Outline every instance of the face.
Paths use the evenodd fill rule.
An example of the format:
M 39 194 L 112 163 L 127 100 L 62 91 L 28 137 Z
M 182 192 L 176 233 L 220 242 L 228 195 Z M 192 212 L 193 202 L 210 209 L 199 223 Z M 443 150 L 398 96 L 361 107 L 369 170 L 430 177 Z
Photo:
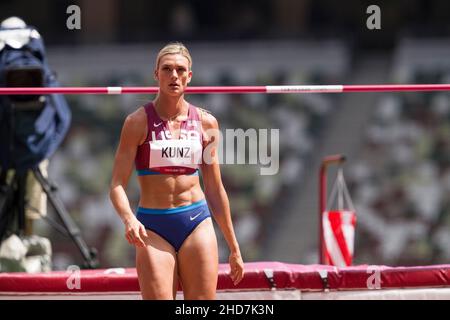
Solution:
M 189 67 L 189 60 L 184 56 L 180 54 L 168 54 L 161 57 L 160 59 L 158 68 L 155 72 L 155 78 L 159 84 L 160 92 L 173 96 L 176 96 L 182 94 L 190 81 L 192 76 L 192 72 Z

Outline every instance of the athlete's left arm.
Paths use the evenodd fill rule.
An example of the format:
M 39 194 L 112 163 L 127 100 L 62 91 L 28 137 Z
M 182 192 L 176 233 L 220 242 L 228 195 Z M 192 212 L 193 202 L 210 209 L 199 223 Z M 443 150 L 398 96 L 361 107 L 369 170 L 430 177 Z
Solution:
M 204 151 L 201 168 L 205 195 L 213 216 L 220 228 L 222 232 L 230 250 L 229 262 L 231 270 L 230 275 L 235 285 L 239 283 L 243 277 L 244 273 L 244 266 L 240 251 L 239 245 L 236 238 L 232 222 L 229 202 L 228 197 L 222 182 L 218 157 L 219 128 L 218 123 L 214 116 L 201 110 L 202 114 L 202 123 L 205 139 Z

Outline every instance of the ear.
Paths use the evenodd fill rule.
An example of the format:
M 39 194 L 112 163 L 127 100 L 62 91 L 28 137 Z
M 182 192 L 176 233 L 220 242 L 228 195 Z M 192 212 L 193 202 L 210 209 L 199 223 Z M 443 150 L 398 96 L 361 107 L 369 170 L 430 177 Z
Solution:
M 192 74 L 193 74 L 191 70 L 190 70 L 188 74 L 187 84 L 188 83 L 190 83 L 192 78 Z
M 154 71 L 154 75 L 153 76 L 156 81 L 160 81 L 159 80 L 158 70 L 156 68 Z

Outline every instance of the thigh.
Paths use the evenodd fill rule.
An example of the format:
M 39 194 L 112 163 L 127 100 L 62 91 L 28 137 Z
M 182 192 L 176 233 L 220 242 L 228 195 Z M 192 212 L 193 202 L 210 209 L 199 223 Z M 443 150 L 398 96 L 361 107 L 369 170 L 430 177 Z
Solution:
M 145 239 L 146 247 L 136 247 L 136 267 L 141 291 L 143 299 L 175 299 L 176 292 L 178 285 L 177 266 L 176 251 L 169 243 L 154 232 L 147 229 L 148 237 Z
M 217 285 L 218 271 L 218 253 L 217 242 L 211 218 L 207 218 L 199 224 L 184 242 L 178 252 L 178 273 L 183 290 L 184 298 L 188 300 L 197 299 L 215 299 Z

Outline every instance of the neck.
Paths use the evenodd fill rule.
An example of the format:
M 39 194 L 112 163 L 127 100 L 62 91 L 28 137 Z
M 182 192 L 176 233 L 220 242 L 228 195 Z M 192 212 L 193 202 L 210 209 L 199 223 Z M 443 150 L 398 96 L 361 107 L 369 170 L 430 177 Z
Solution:
M 172 97 L 158 94 L 158 95 L 153 102 L 158 115 L 162 118 L 166 120 L 175 120 L 179 115 L 183 114 L 185 109 L 187 105 L 184 100 L 184 95 L 177 97 Z

